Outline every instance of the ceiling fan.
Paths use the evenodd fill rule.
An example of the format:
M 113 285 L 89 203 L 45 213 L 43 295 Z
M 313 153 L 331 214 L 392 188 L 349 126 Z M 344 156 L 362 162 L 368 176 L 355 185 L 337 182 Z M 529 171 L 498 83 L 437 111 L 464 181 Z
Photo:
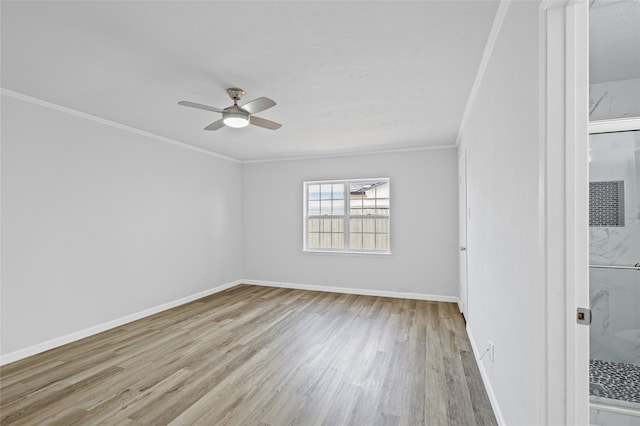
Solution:
M 245 95 L 245 91 L 239 88 L 228 88 L 227 92 L 234 103 L 233 105 L 222 109 L 188 101 L 178 101 L 179 105 L 221 113 L 222 118 L 206 126 L 203 130 L 217 130 L 225 126 L 236 128 L 244 127 L 250 124 L 268 129 L 275 130 L 281 127 L 281 124 L 269 120 L 254 116 L 253 114 L 263 111 L 276 105 L 274 101 L 265 97 L 261 97 L 239 106 L 238 101 Z

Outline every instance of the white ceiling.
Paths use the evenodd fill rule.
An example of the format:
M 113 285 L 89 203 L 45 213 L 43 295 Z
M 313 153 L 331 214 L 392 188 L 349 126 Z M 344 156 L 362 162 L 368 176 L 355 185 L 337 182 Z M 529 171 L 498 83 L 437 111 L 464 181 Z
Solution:
M 596 83 L 624 80 L 635 78 L 640 78 L 640 0 L 590 0 L 589 16 L 590 20 L 590 83 Z
M 1 1 L 2 87 L 13 91 L 245 161 L 252 160 L 453 145 L 499 2 L 493 1 L 255 2 L 182 1 L 100 2 L 19 2 Z M 224 89 L 238 85 L 247 92 L 244 102 L 264 95 L 278 102 L 275 107 L 256 115 L 284 124 L 281 129 L 274 131 L 253 127 L 204 132 L 203 127 L 220 118 L 220 114 L 178 106 L 176 101 L 185 100 L 221 107 L 232 104 Z

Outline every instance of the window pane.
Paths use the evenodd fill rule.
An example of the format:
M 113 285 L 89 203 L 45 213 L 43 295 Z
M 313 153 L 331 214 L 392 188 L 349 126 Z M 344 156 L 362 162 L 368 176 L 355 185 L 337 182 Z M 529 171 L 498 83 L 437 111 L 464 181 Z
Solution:
M 332 248 L 332 234 L 328 233 L 322 233 L 324 234 L 320 234 L 321 241 L 320 246 L 321 244 L 321 248 Z
M 365 249 L 375 249 L 375 234 L 362 234 L 362 248 Z
M 332 197 L 332 185 L 330 184 L 322 184 L 321 187 L 321 199 L 324 200 L 330 200 Z
M 358 233 L 362 232 L 362 219 L 351 219 L 350 222 L 350 232 L 353 233 Z
M 361 183 L 351 183 L 350 186 L 350 192 L 352 195 L 357 194 L 362 194 L 363 192 L 363 184 Z
M 318 201 L 309 201 L 308 212 L 307 211 L 308 216 L 316 216 L 320 214 L 320 202 Z
M 320 237 L 319 239 L 320 234 L 316 233 L 309 233 L 308 240 L 308 247 L 311 248 L 319 248 L 320 246 Z
M 335 233 L 333 234 L 332 235 L 332 248 L 341 249 L 345 248 L 344 247 L 344 234 L 342 233 Z
M 320 197 L 320 185 L 315 184 L 317 185 L 309 185 L 308 188 L 308 200 L 318 200 Z
M 376 237 L 376 249 L 381 250 L 386 250 L 390 247 L 389 246 L 388 240 L 389 242 L 388 234 L 377 234 Z
M 332 222 L 332 232 L 340 232 L 340 233 L 344 232 L 344 220 L 342 219 L 333 219 Z
M 350 207 L 353 208 L 362 207 L 363 198 L 359 195 L 353 195 L 353 193 L 350 197 Z
M 362 211 L 363 199 L 358 195 L 351 195 L 350 202 L 350 214 L 353 215 L 362 215 Z
M 350 248 L 353 249 L 362 249 L 362 234 L 352 233 L 350 235 Z
M 333 199 L 344 199 L 344 185 L 342 184 L 333 184 Z
M 381 233 L 388 233 L 389 229 L 389 223 L 388 219 L 376 219 L 376 232 Z
M 308 219 L 307 230 L 309 232 L 319 232 L 320 230 L 320 226 L 319 219 Z
M 334 200 L 333 205 L 333 215 L 344 215 L 344 200 Z
M 332 230 L 332 219 L 328 218 L 324 218 L 319 220 L 323 221 L 322 222 L 320 231 L 326 233 L 330 233 Z
M 322 200 L 321 203 L 321 209 L 320 214 L 323 215 L 331 215 L 332 210 L 331 206 L 332 204 L 331 200 Z
M 389 198 L 389 183 L 387 182 L 377 187 L 376 186 L 376 191 L 375 196 L 378 198 Z
M 376 223 L 376 219 L 363 219 L 362 230 L 363 232 L 368 233 L 373 233 L 376 231 L 375 227 Z
M 376 204 L 376 200 L 374 199 L 363 199 L 362 201 L 363 207 L 368 208 L 374 208 Z
M 389 207 L 389 199 L 376 199 L 376 206 L 379 207 Z

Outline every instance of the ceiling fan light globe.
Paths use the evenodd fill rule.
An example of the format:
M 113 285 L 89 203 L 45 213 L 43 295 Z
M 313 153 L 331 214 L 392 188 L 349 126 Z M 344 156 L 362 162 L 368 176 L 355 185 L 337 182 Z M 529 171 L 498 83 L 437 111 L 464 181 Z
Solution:
M 249 115 L 240 111 L 233 111 L 231 112 L 226 112 L 223 116 L 223 121 L 225 125 L 234 128 L 241 128 L 247 126 L 249 123 Z

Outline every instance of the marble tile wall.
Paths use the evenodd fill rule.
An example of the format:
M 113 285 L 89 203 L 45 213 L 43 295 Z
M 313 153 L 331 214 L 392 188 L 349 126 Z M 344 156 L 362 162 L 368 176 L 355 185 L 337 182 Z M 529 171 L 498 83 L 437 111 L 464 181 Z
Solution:
M 601 120 L 619 118 L 640 117 L 640 78 L 634 79 L 594 84 L 590 85 L 590 92 L 589 96 L 590 100 L 589 110 L 590 114 L 590 120 Z

